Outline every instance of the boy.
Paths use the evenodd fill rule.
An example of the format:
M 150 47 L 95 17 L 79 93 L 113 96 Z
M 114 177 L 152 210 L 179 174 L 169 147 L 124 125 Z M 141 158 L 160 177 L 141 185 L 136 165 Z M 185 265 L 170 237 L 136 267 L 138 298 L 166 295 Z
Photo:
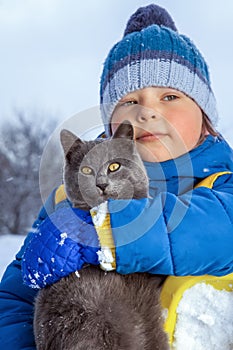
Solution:
M 122 273 L 147 272 L 164 275 L 200 275 L 204 274 L 223 275 L 233 272 L 233 175 L 233 152 L 222 137 L 214 130 L 217 117 L 215 98 L 211 88 L 208 70 L 205 60 L 190 39 L 178 33 L 174 23 L 167 11 L 154 4 L 139 9 L 130 19 L 127 25 L 123 39 L 113 47 L 105 61 L 100 90 L 102 116 L 107 136 L 111 135 L 122 120 L 129 119 L 134 125 L 137 145 L 145 164 L 150 181 L 150 193 L 151 199 L 133 200 L 125 206 L 123 201 L 109 201 L 109 208 L 116 253 L 116 271 Z M 46 250 L 56 254 L 57 246 L 47 217 L 55 210 L 58 218 L 62 217 L 64 202 L 55 207 L 53 191 L 34 226 L 46 239 L 39 242 L 35 241 L 33 232 L 30 233 L 16 259 L 8 268 L 2 280 L 0 292 L 0 340 L 2 349 L 34 349 L 32 324 L 33 312 L 33 301 L 36 291 L 23 284 L 21 273 L 21 263 L 23 255 L 23 277 L 26 284 L 33 285 L 36 275 L 32 276 L 33 271 L 39 271 L 41 276 L 49 276 L 48 283 L 53 283 L 68 274 L 82 267 L 84 263 L 98 264 L 97 248 L 84 246 L 81 242 L 74 242 L 69 246 L 64 243 L 65 258 L 60 256 L 60 263 L 52 271 L 50 253 L 43 254 Z M 40 245 L 43 263 L 39 263 L 31 249 L 32 245 Z M 195 188 L 199 182 L 211 175 L 212 188 L 201 187 Z M 88 224 L 86 235 L 96 237 L 94 227 Z M 74 247 L 80 254 L 80 260 L 68 254 Z M 91 222 L 89 212 L 80 219 L 86 222 Z M 48 247 L 48 238 L 54 243 Z M 124 232 L 131 232 L 130 239 Z

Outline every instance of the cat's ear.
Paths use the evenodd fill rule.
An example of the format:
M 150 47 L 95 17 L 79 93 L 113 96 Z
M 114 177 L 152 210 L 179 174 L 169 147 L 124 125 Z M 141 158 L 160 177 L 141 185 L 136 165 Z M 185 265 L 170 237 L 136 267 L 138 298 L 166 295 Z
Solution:
M 74 145 L 82 144 L 83 143 L 81 139 L 79 138 L 74 134 L 70 131 L 65 129 L 62 129 L 60 133 L 60 138 L 63 149 L 65 156 L 69 156 L 68 155 L 71 149 Z
M 113 136 L 113 139 L 118 138 L 127 138 L 131 140 L 135 139 L 134 138 L 134 130 L 132 125 L 130 121 L 126 120 L 119 125 L 115 132 Z

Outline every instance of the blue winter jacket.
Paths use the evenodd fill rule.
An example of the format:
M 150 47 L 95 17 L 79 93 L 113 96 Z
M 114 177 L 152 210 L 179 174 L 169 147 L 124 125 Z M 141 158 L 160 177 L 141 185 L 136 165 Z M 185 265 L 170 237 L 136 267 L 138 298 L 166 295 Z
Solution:
M 231 173 L 220 176 L 215 182 L 212 189 L 201 187 L 193 189 L 201 180 L 212 174 L 222 171 L 233 172 L 233 151 L 221 137 L 208 136 L 204 143 L 189 153 L 178 158 L 161 163 L 145 163 L 150 181 L 150 191 L 151 199 L 133 200 L 129 202 L 125 201 L 109 201 L 114 240 L 116 245 L 116 255 L 117 271 L 121 273 L 128 273 L 138 271 L 148 271 L 152 273 L 162 274 L 189 275 L 187 274 L 199 275 L 204 274 L 223 275 L 233 272 L 233 177 Z M 21 263 L 22 256 L 28 241 L 33 233 L 30 233 L 15 260 L 8 266 L 0 285 L 0 342 L 2 350 L 35 350 L 32 327 L 33 303 L 36 291 L 22 284 Z M 34 225 L 35 227 L 54 211 L 54 193 L 52 193 Z M 66 205 L 65 201 L 58 206 Z

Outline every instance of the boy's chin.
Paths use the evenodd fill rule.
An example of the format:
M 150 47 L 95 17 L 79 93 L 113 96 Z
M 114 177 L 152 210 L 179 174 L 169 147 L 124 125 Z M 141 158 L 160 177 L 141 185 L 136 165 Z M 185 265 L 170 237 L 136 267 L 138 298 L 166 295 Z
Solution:
M 163 162 L 173 158 L 171 154 L 167 148 L 163 145 L 155 147 L 152 146 L 154 145 L 149 146 L 144 144 L 137 143 L 137 148 L 140 155 L 143 161 L 152 162 Z
M 159 141 L 153 142 L 138 142 L 136 143 L 138 151 L 143 161 L 154 162 L 164 162 L 173 159 L 175 159 L 189 152 L 189 150 L 187 146 L 182 142 L 175 142 L 170 139 L 166 139 L 167 142 L 157 142 Z

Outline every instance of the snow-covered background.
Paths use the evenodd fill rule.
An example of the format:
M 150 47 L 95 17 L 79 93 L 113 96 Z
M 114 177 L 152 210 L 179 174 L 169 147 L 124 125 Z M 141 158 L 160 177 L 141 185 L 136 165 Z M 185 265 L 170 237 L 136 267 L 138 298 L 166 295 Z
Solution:
M 14 108 L 20 109 L 45 111 L 46 115 L 55 115 L 62 121 L 81 111 L 97 106 L 99 102 L 99 83 L 103 62 L 110 49 L 122 36 L 127 21 L 130 16 L 138 7 L 147 5 L 153 1 L 143 0 L 100 0 L 95 2 L 91 0 L 80 1 L 74 0 L 0 0 L 0 45 L 1 49 L 0 82 L 0 112 L 1 120 L 11 120 Z M 231 83 L 233 79 L 232 59 L 233 53 L 232 39 L 233 35 L 232 15 L 233 11 L 233 2 L 229 0 L 220 1 L 216 0 L 181 0 L 177 1 L 165 0 L 156 0 L 154 2 L 167 9 L 171 14 L 180 32 L 189 36 L 196 44 L 209 64 L 213 87 L 218 103 L 220 118 L 219 128 L 233 143 L 232 128 L 232 116 Z M 88 128 L 87 119 L 80 116 L 79 121 L 80 127 L 84 129 Z M 100 123 L 93 112 L 91 124 Z
M 7 234 L 9 235 L 5 235 L 1 236 L 0 234 L 0 280 L 6 267 L 13 259 L 15 255 L 19 250 L 25 238 L 25 236 L 21 235 L 13 235 Z

